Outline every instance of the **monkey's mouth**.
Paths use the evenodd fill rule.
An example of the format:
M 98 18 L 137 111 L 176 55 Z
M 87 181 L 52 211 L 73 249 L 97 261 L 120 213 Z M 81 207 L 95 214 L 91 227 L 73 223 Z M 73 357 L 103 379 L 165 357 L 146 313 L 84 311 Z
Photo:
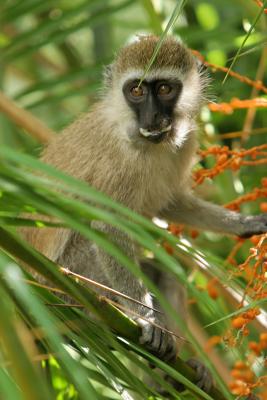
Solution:
M 167 127 L 160 130 L 150 131 L 146 129 L 142 128 L 139 129 L 139 131 L 141 135 L 142 136 L 148 140 L 154 143 L 158 143 L 162 142 L 169 132 L 171 131 L 172 127 L 171 125 L 167 126 Z

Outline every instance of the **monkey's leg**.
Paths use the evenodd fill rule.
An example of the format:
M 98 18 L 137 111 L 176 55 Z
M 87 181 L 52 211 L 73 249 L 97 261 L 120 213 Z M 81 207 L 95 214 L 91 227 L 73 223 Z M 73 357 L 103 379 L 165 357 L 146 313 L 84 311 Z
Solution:
M 52 259 L 70 270 L 103 284 L 127 295 L 132 298 L 140 301 L 144 306 L 115 295 L 110 296 L 109 292 L 103 289 L 99 290 L 96 286 L 92 286 L 96 291 L 119 302 L 129 310 L 128 315 L 137 321 L 142 329 L 142 334 L 140 340 L 149 350 L 165 360 L 174 358 L 176 351 L 175 343 L 172 336 L 167 334 L 152 323 L 162 326 L 157 317 L 152 309 L 152 297 L 141 281 L 133 276 L 127 269 L 121 265 L 112 257 L 94 243 L 88 240 L 78 233 L 73 232 L 69 232 L 68 238 L 61 247 L 59 255 L 49 255 Z M 135 260 L 135 245 L 128 237 L 121 232 L 101 222 L 93 222 L 92 226 L 104 233 L 120 248 L 127 254 L 130 259 Z
M 262 214 L 255 216 L 247 216 L 228 210 L 221 206 L 216 205 L 193 196 L 193 194 L 188 194 L 186 195 L 181 195 L 172 203 L 160 212 L 160 217 L 161 217 L 174 222 L 183 223 L 196 227 L 213 231 L 237 235 L 243 237 L 247 237 L 267 232 L 267 214 Z
M 171 305 L 177 312 L 182 320 L 186 322 L 187 318 L 187 294 L 185 288 L 170 274 L 162 272 L 156 269 L 152 262 L 146 261 L 141 262 L 142 269 L 156 285 Z M 203 364 L 200 360 L 193 359 L 188 360 L 188 365 L 192 368 L 196 370 L 196 384 L 202 389 L 207 392 L 209 392 L 213 383 L 212 377 L 208 369 Z M 179 338 L 176 338 L 178 353 L 184 341 L 183 338 L 179 339 L 182 335 L 176 323 L 169 317 L 165 315 L 165 320 L 167 329 L 175 333 Z M 185 390 L 184 389 L 183 385 L 164 374 L 162 375 L 179 391 Z M 161 309 L 155 300 L 154 304 L 157 309 Z M 163 392 L 159 389 L 162 395 L 167 396 L 167 392 Z M 154 386 L 150 379 L 147 383 Z
M 187 320 L 187 296 L 186 289 L 177 281 L 173 275 L 161 271 L 156 268 L 153 261 L 147 260 L 141 260 L 141 267 L 143 271 L 151 280 L 158 288 L 170 304 L 177 312 L 182 320 L 185 321 Z M 176 323 L 168 316 L 164 315 L 162 320 L 166 323 L 167 329 L 173 332 L 178 336 L 182 336 L 182 335 L 178 328 Z M 179 353 L 179 350 L 183 344 L 184 340 L 183 339 L 175 338 L 177 345 L 177 353 Z M 155 298 L 153 300 L 155 308 L 161 310 L 161 306 L 160 306 Z

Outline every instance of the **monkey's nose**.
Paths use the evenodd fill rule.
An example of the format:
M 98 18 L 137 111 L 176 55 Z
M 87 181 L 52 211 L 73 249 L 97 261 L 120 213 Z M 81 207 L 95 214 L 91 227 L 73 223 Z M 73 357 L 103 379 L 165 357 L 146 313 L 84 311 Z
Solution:
M 161 130 L 166 129 L 170 126 L 172 125 L 172 119 L 170 118 L 166 118 L 168 117 L 162 119 L 160 124 L 162 128 Z

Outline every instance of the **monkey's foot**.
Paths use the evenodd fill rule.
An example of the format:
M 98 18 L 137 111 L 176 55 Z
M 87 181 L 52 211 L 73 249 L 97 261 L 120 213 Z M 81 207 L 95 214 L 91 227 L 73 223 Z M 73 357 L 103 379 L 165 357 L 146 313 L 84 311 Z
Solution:
M 200 361 L 196 359 L 189 359 L 186 363 L 193 369 L 196 371 L 196 378 L 194 382 L 198 387 L 207 393 L 209 393 L 213 385 L 213 380 L 210 372 L 204 364 Z M 175 380 L 171 377 L 170 376 L 166 376 L 166 381 L 173 386 L 173 388 L 179 392 L 183 392 L 185 390 L 185 386 L 181 383 Z M 169 393 L 164 390 L 158 392 L 163 396 L 164 396 L 164 399 L 173 399 L 173 398 Z M 245 400 L 259 400 L 257 399 L 249 398 Z
M 138 321 L 142 328 L 142 335 L 139 340 L 141 344 L 142 344 L 153 354 L 157 356 L 161 359 L 167 362 L 175 359 L 176 355 L 176 345 L 173 337 L 168 333 L 144 320 L 140 320 L 142 321 Z
M 213 381 L 212 376 L 208 368 L 200 361 L 196 359 L 189 359 L 186 363 L 193 369 L 196 371 L 196 380 L 195 382 L 198 387 L 207 393 L 210 391 L 213 385 Z

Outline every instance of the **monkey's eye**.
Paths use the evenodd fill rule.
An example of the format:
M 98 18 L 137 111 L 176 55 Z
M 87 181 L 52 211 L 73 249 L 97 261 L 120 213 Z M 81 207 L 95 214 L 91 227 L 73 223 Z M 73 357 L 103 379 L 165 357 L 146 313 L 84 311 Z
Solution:
M 161 96 L 169 95 L 172 91 L 172 87 L 170 85 L 166 84 L 162 84 L 158 87 L 157 94 Z
M 131 95 L 134 97 L 140 97 L 144 95 L 144 91 L 142 87 L 140 86 L 135 86 L 131 88 L 130 91 Z

